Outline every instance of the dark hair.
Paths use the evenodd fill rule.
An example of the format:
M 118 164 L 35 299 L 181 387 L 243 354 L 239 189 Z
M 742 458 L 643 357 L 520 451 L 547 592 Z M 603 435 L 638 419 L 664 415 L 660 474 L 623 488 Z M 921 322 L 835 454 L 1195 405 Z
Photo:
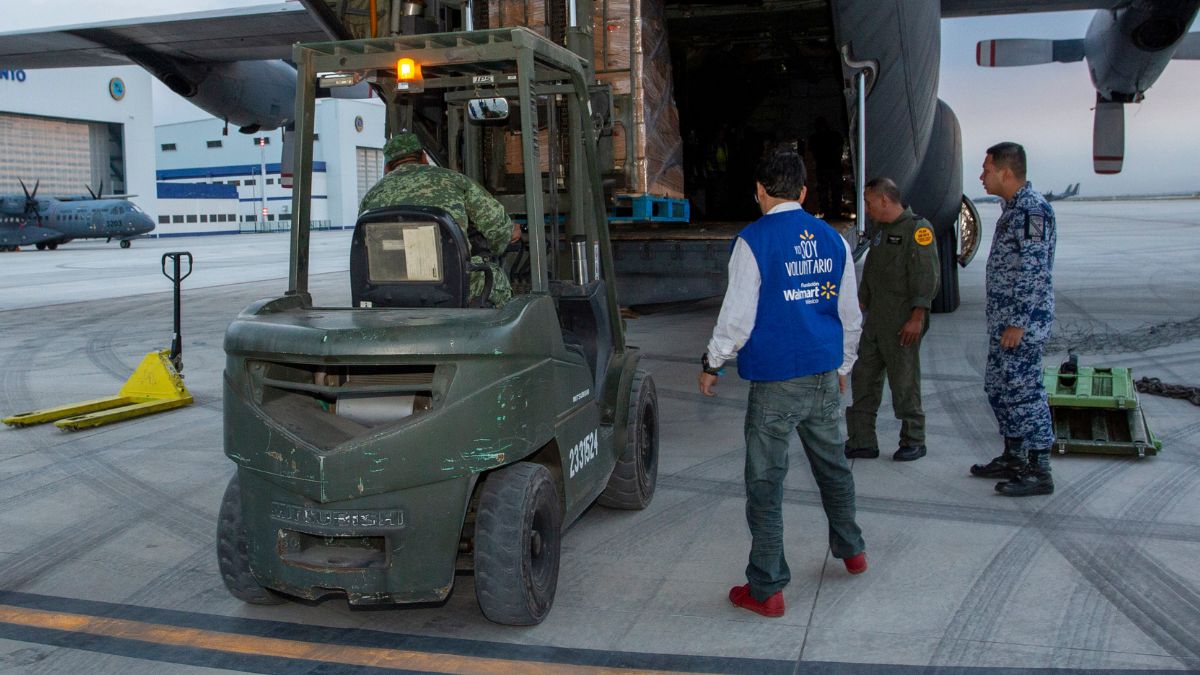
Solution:
M 1021 145 L 1014 142 L 1002 142 L 987 148 L 987 154 L 991 157 L 994 164 L 1000 168 L 1009 168 L 1017 179 L 1025 180 L 1027 167 L 1025 150 Z
M 884 196 L 894 203 L 901 204 L 901 194 L 895 182 L 891 178 L 881 176 L 872 179 L 866 184 L 864 189 L 872 191 L 876 194 Z
M 799 155 L 795 150 L 784 147 L 778 147 L 768 153 L 760 163 L 755 176 L 757 182 L 763 185 L 767 195 L 779 199 L 795 200 L 799 198 L 806 181 L 805 167 Z

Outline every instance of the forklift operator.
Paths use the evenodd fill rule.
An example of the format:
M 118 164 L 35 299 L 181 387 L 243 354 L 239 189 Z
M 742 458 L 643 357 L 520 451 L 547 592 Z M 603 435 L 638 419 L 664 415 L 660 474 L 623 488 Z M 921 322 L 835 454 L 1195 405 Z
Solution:
M 384 147 L 386 175 L 367 192 L 360 205 L 359 213 L 375 208 L 400 205 L 437 207 L 446 210 L 462 230 L 469 244 L 472 262 L 488 264 L 492 268 L 493 284 L 489 300 L 494 307 L 502 307 L 512 296 L 511 284 L 496 259 L 513 242 L 519 241 L 521 234 L 520 225 L 512 223 L 503 206 L 480 185 L 466 176 L 455 171 L 433 165 L 417 136 L 413 132 L 403 131 L 389 138 Z M 483 292 L 485 281 L 483 272 L 470 272 L 469 299 L 475 302 Z

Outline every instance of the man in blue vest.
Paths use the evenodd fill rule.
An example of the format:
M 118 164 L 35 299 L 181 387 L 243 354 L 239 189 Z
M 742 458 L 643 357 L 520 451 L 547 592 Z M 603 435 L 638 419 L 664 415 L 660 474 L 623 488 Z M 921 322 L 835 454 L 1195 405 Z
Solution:
M 733 604 L 769 617 L 783 616 L 785 609 L 782 590 L 791 579 L 783 547 L 782 490 L 788 467 L 788 449 L 791 430 L 798 432 L 825 507 L 830 549 L 853 575 L 867 570 L 863 537 L 855 519 L 854 478 L 844 455 L 837 417 L 846 377 L 853 365 L 861 328 L 855 273 L 848 244 L 833 228 L 800 208 L 806 193 L 804 164 L 795 150 L 779 149 L 767 155 L 756 174 L 756 200 L 764 216 L 745 228 L 735 241 L 729 265 L 729 282 L 717 323 L 702 360 L 699 389 L 711 397 L 723 364 L 737 355 L 738 375 L 751 382 L 745 429 L 746 455 L 745 467 L 746 512 L 752 543 L 746 574 L 749 583 L 730 589 L 729 598 Z

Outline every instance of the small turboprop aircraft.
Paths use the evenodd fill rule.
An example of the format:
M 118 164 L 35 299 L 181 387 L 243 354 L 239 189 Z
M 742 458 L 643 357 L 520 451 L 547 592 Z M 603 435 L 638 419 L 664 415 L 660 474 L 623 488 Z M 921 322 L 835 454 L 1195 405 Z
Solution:
M 119 240 L 121 248 L 130 248 L 131 240 L 154 230 L 156 225 L 149 216 L 126 198 L 133 195 L 113 195 L 106 197 L 88 187 L 88 195 L 81 195 L 38 198 L 37 193 L 41 181 L 35 182 L 32 192 L 20 181 L 24 194 L 0 195 L 0 251 L 12 251 L 22 246 L 34 245 L 38 250 L 55 249 L 60 245 L 75 239 L 102 238 L 108 241 Z

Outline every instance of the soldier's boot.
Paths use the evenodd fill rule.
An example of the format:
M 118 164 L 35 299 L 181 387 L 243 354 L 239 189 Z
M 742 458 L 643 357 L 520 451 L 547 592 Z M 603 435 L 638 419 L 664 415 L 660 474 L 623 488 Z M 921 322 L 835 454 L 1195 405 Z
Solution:
M 1049 450 L 1029 452 L 1029 461 L 1016 476 L 1006 481 L 997 483 L 995 487 L 996 491 L 1003 495 L 1016 497 L 1036 495 L 1045 495 L 1053 493 L 1054 487 L 1048 464 Z
M 976 464 L 971 466 L 970 471 L 971 476 L 984 478 L 1008 480 L 1016 477 L 1025 463 L 1017 454 L 1022 441 L 1021 437 L 1005 437 L 1004 442 L 1005 447 L 1003 454 L 993 459 L 988 464 Z

